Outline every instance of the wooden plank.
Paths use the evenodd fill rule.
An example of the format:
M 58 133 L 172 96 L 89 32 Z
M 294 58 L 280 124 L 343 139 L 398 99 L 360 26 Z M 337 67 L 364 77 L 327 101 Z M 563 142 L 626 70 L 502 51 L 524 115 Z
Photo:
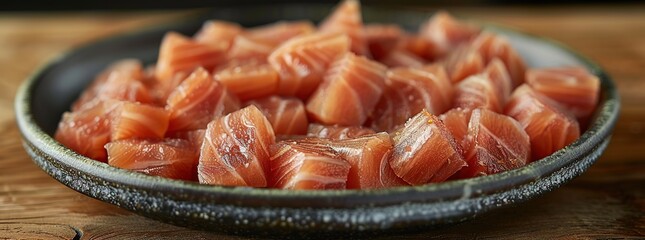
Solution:
M 645 25 L 645 6 L 601 7 L 579 8 L 467 8 L 449 9 L 457 14 L 479 20 L 499 23 L 560 41 L 595 60 L 608 71 L 616 81 L 622 94 L 623 108 L 612 141 L 603 157 L 582 176 L 554 191 L 538 198 L 519 205 L 479 217 L 472 221 L 431 231 L 400 236 L 405 239 L 424 238 L 479 238 L 510 239 L 536 237 L 544 239 L 555 238 L 637 238 L 645 236 L 645 164 L 643 150 L 645 146 L 645 81 Z M 24 78 L 41 64 L 81 43 L 103 36 L 179 17 L 187 13 L 149 12 L 113 13 L 6 14 L 0 17 L 0 69 L 2 76 L 0 83 L 0 239 L 29 238 L 73 239 L 77 237 L 96 239 L 115 238 L 152 238 L 171 239 L 238 238 L 183 228 L 153 221 L 83 195 L 65 187 L 40 170 L 28 157 L 22 148 L 13 114 L 13 99 L 17 88 Z

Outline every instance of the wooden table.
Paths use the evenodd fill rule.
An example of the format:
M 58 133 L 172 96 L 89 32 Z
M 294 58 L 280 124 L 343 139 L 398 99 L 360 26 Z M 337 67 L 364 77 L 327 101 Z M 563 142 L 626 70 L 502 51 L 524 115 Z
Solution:
M 621 93 L 623 105 L 619 122 L 614 133 L 613 139 L 606 152 L 586 173 L 560 188 L 516 207 L 495 212 L 465 223 L 430 232 L 400 237 L 405 238 L 455 237 L 466 238 L 484 237 L 501 238 L 586 238 L 645 237 L 645 140 L 642 136 L 645 132 L 645 13 L 645 5 L 613 7 L 569 7 L 530 9 L 526 8 L 461 8 L 448 10 L 460 15 L 503 24 L 561 41 L 596 61 L 607 70 L 617 83 Z M 0 238 L 54 238 L 71 239 L 78 235 L 84 238 L 172 238 L 224 238 L 216 234 L 177 227 L 147 219 L 75 192 L 54 180 L 33 164 L 21 146 L 19 133 L 14 119 L 13 102 L 16 90 L 21 82 L 37 67 L 61 53 L 89 40 L 165 20 L 176 18 L 186 12 L 151 12 L 99 13 L 84 13 L 22 14 L 0 14 Z

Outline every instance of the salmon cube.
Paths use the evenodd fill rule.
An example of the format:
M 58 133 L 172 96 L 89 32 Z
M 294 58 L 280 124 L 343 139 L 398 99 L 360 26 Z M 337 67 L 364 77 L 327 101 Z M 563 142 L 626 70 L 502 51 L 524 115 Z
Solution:
M 532 162 L 541 159 L 565 147 L 577 139 L 580 135 L 579 125 L 574 116 L 564 110 L 558 103 L 535 91 L 529 86 L 525 84 L 517 88 L 513 93 L 510 100 L 505 109 L 505 114 L 516 119 L 524 129 L 530 138 Z
M 313 119 L 325 124 L 356 125 L 362 125 L 376 105 L 380 98 L 385 84 L 385 75 L 387 68 L 379 63 L 370 60 L 364 57 L 354 55 L 353 53 L 347 53 L 332 64 L 325 76 L 325 80 L 309 99 L 306 108 L 308 112 Z
M 215 49 L 221 49 L 225 51 L 230 48 L 236 36 L 240 35 L 243 31 L 242 27 L 235 23 L 218 20 L 213 20 L 209 21 L 206 21 L 201 29 L 195 34 L 194 38 L 197 42 L 206 44 L 213 45 Z
M 402 124 L 408 119 L 426 108 L 430 113 L 439 114 L 448 110 L 452 104 L 453 92 L 453 88 L 448 79 L 445 72 L 441 66 L 436 65 L 427 67 L 423 69 L 405 68 L 396 68 L 388 71 L 387 74 L 385 90 L 374 111 L 367 125 L 378 131 L 390 131 Z
M 82 155 L 95 160 L 105 162 L 107 161 L 107 153 L 103 146 L 110 141 L 111 118 L 110 115 L 116 106 L 114 101 L 104 101 L 96 100 L 90 103 L 91 107 L 84 108 L 74 112 L 68 112 L 64 113 L 62 119 L 59 124 L 56 132 L 54 138 L 62 144 L 67 147 Z
M 449 54 L 445 60 L 443 61 L 447 71 L 448 75 L 453 83 L 457 83 L 463 80 L 472 75 L 474 75 L 483 71 L 485 66 L 485 62 L 481 54 L 468 46 L 464 45 Z
M 289 98 L 274 96 L 255 100 L 247 102 L 247 105 L 254 105 L 260 109 L 270 122 L 276 135 L 302 135 L 307 133 L 308 122 L 304 105 L 300 99 L 294 98 Z
M 526 78 L 526 82 L 536 91 L 554 100 L 580 120 L 588 118 L 593 112 L 598 102 L 600 83 L 598 77 L 592 74 L 582 67 L 561 67 L 555 68 L 531 69 L 527 71 Z
M 239 63 L 235 62 L 231 62 L 224 67 L 216 71 L 214 75 L 214 79 L 224 85 L 228 91 L 232 92 L 236 96 L 242 101 L 266 97 L 274 94 L 277 92 L 279 79 L 278 74 L 270 65 L 253 61 L 248 61 Z
M 439 116 L 449 132 L 451 133 L 455 140 L 464 151 L 468 149 L 468 145 L 467 141 L 468 131 L 469 124 L 472 112 L 472 109 L 464 109 L 457 107 L 459 108 L 454 108 L 444 113 Z M 465 154 L 463 151 L 462 153 L 464 156 Z
M 346 35 L 338 34 L 332 34 L 316 33 L 292 38 L 273 51 L 268 58 L 269 63 L 278 73 L 280 78 L 278 90 L 278 93 L 285 96 L 296 96 L 302 99 L 307 99 L 318 86 L 322 80 L 323 76 L 329 65 L 340 55 L 348 51 L 349 47 L 349 39 Z
M 486 65 L 496 58 L 500 59 L 506 67 L 513 82 L 513 87 L 516 87 L 524 83 L 524 78 L 526 69 L 526 65 L 520 56 L 506 38 L 490 33 L 486 32 L 481 34 L 473 40 L 470 47 L 481 54 Z
M 466 165 L 459 146 L 444 124 L 438 117 L 424 110 L 419 113 L 407 121 L 404 126 L 399 132 L 395 133 L 393 139 L 394 145 L 394 149 L 389 161 L 392 168 L 396 175 L 412 185 L 418 185 L 433 182 L 440 182 L 444 181 Z
M 488 63 L 482 74 L 488 78 L 495 87 L 498 94 L 498 98 L 503 105 L 505 105 L 509 98 L 513 88 L 513 83 L 507 70 L 503 62 L 497 58 L 495 58 Z
M 225 86 L 218 81 L 213 80 L 210 74 L 203 68 L 198 68 L 170 94 L 167 101 L 166 108 L 170 114 L 168 132 L 193 130 L 206 128 L 207 124 L 216 117 L 218 117 L 239 109 L 241 104 L 238 99 L 227 90 Z
M 436 46 L 436 53 L 438 57 L 444 56 L 449 52 L 461 44 L 466 42 L 478 35 L 481 30 L 473 25 L 459 21 L 452 17 L 449 13 L 441 11 L 435 14 L 419 28 L 419 35 Z
M 206 130 L 200 154 L 198 168 L 198 177 L 200 183 L 216 185 L 236 186 L 267 187 L 268 181 L 270 152 L 269 148 L 276 140 L 270 123 L 258 108 L 252 105 L 210 122 Z
M 272 176 L 270 186 L 276 188 L 302 190 L 341 189 L 345 189 L 351 165 L 339 156 L 330 148 L 325 146 L 315 147 L 311 147 L 294 142 L 287 141 L 285 142 L 279 142 L 271 146 L 271 157 L 270 163 Z
M 425 65 L 425 61 L 419 57 L 408 51 L 403 49 L 396 49 L 389 52 L 389 54 L 379 61 L 389 67 L 405 67 L 420 68 Z
M 392 24 L 368 24 L 363 27 L 364 34 L 371 56 L 375 59 L 379 60 L 383 58 L 388 55 L 391 50 L 395 48 L 404 34 L 404 32 L 398 25 Z
M 473 111 L 469 122 L 468 135 L 467 139 L 471 142 L 467 144 L 465 151 L 465 156 L 468 166 L 461 169 L 457 175 L 460 178 L 468 178 L 493 174 L 521 167 L 530 162 L 530 146 L 529 137 L 520 124 L 513 118 L 485 109 L 477 109 Z
M 251 38 L 245 35 L 238 35 L 233 41 L 232 45 L 230 49 L 227 53 L 227 58 L 230 62 L 231 60 L 244 61 L 250 61 L 265 62 L 270 53 L 273 51 L 274 47 L 272 44 L 263 41 Z
M 180 72 L 191 72 L 197 68 L 202 67 L 208 69 L 212 69 L 226 60 L 226 53 L 227 49 L 222 46 L 198 42 L 194 40 L 175 32 L 169 32 L 164 37 L 161 45 L 158 59 L 155 70 L 155 77 L 162 85 L 167 86 L 174 76 Z
M 179 139 L 149 140 L 129 139 L 110 142 L 104 146 L 108 155 L 108 164 L 120 168 L 127 169 L 143 173 L 149 175 L 158 176 L 166 178 L 195 181 L 197 178 L 196 173 L 196 169 L 198 158 L 198 154 L 189 147 L 190 143 L 185 140 Z
M 108 99 L 128 101 L 138 102 L 148 104 L 152 104 L 154 100 L 152 95 L 143 81 L 144 75 L 143 68 L 139 60 L 129 59 L 125 59 L 117 62 L 111 65 L 97 76 L 90 86 L 82 93 L 78 100 L 76 100 L 72 106 L 73 111 L 81 109 L 83 105 L 97 99 Z
M 351 51 L 358 55 L 367 56 L 370 54 L 365 36 L 363 30 L 363 24 L 361 12 L 361 7 L 359 1 L 355 0 L 343 0 L 329 16 L 320 23 L 319 30 L 320 32 L 331 33 L 340 33 L 347 34 L 351 40 Z
M 375 134 L 374 130 L 358 126 L 350 126 L 328 125 L 324 125 L 312 123 L 308 127 L 307 136 L 311 137 L 332 139 L 339 140 L 354 138 L 366 135 Z
M 137 139 L 159 139 L 163 138 L 168 128 L 169 120 L 169 113 L 164 108 L 146 105 L 130 102 L 120 102 L 118 107 L 112 112 L 111 141 L 134 138 Z
M 499 98 L 501 94 L 497 93 L 498 87 L 497 89 L 486 75 L 474 75 L 469 77 L 465 80 L 457 84 L 455 94 L 454 106 L 466 109 L 486 108 L 496 112 L 503 112 L 503 104 Z

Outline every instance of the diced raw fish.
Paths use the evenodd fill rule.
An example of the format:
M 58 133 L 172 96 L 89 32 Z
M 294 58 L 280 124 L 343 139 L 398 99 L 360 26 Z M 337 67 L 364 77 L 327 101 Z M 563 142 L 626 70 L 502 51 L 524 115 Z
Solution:
M 188 142 L 195 151 L 197 156 L 198 156 L 201 150 L 201 147 L 203 143 L 205 133 L 206 129 L 196 129 L 198 130 L 182 131 L 174 132 L 167 137 L 177 139 L 182 139 L 188 141 Z
M 433 182 L 441 182 L 447 179 L 466 164 L 461 154 L 460 148 L 453 137 L 439 118 L 424 110 L 419 113 L 407 121 L 403 128 L 393 136 L 394 146 L 393 154 L 390 159 L 390 164 L 396 175 L 412 185 L 418 185 Z
M 270 96 L 277 92 L 279 78 L 277 72 L 269 65 L 265 63 L 261 63 L 254 61 L 239 62 L 232 62 L 228 64 L 223 68 L 218 70 L 214 75 L 214 79 L 220 82 L 231 92 L 243 101 Z
M 532 161 L 538 160 L 549 155 L 573 142 L 579 137 L 580 133 L 579 125 L 574 116 L 562 109 L 559 104 L 545 96 L 535 91 L 529 86 L 525 84 L 517 88 L 513 93 L 510 100 L 505 109 L 505 114 L 514 118 L 520 123 L 529 136 L 531 144 L 531 149 Z
M 135 138 L 136 139 L 160 139 L 164 137 L 169 123 L 169 112 L 164 109 L 164 108 L 131 102 L 119 102 L 117 107 L 112 113 L 111 140 L 112 141 Z
M 96 99 L 108 99 L 130 101 L 134 101 L 148 104 L 154 102 L 152 95 L 142 81 L 144 74 L 140 60 L 126 59 L 117 62 L 111 65 L 105 70 L 99 74 L 93 82 L 81 95 L 78 100 L 76 100 L 72 106 L 72 112 L 81 109 L 83 105 Z
M 358 56 L 352 53 L 346 53 L 332 64 L 326 74 L 323 82 L 308 100 L 306 108 L 310 116 L 315 120 L 325 124 L 356 125 L 362 125 L 374 108 L 382 94 L 385 80 L 386 67 L 379 63 L 368 59 L 362 56 Z
M 265 98 L 254 100 L 247 102 L 247 105 L 254 105 L 263 112 L 271 124 L 276 135 L 302 135 L 307 133 L 308 122 L 304 105 L 300 99 L 274 96 Z
M 485 32 L 480 34 L 477 38 L 475 38 L 471 44 L 471 47 L 480 53 L 483 58 L 485 63 L 490 63 L 494 58 L 498 58 L 504 63 L 513 83 L 513 87 L 516 87 L 520 85 L 524 82 L 526 67 L 522 59 L 511 45 L 506 38 L 491 33 Z
M 398 25 L 392 24 L 369 24 L 364 26 L 363 31 L 372 57 L 378 60 L 383 58 L 388 55 L 391 50 L 395 48 L 400 40 L 403 36 L 404 32 Z
M 104 145 L 110 141 L 110 134 L 111 120 L 110 113 L 114 110 L 115 106 L 114 101 L 102 101 L 96 100 L 91 102 L 92 106 L 73 112 L 68 112 L 64 113 L 54 136 L 54 138 L 65 146 L 86 157 L 103 162 L 107 162 L 107 154 Z
M 600 83 L 598 77 L 592 74 L 582 67 L 562 67 L 558 68 L 528 69 L 526 76 L 526 82 L 536 91 L 556 101 L 580 120 L 588 118 L 593 112 L 598 102 Z
M 198 176 L 200 183 L 229 186 L 239 186 L 266 187 L 268 182 L 270 153 L 269 148 L 276 140 L 270 123 L 258 108 L 252 105 L 210 122 L 205 134 L 198 165 Z
M 441 119 L 448 130 L 451 133 L 455 140 L 461 147 L 464 151 L 468 149 L 468 143 L 466 142 L 468 131 L 468 125 L 471 117 L 472 109 L 454 108 L 440 115 L 439 118 Z
M 485 109 L 477 109 L 472 112 L 468 127 L 468 135 L 467 139 L 470 141 L 465 152 L 465 156 L 468 166 L 461 169 L 457 175 L 458 178 L 468 178 L 493 174 L 521 167 L 530 161 L 530 144 L 529 137 L 520 124 L 513 118 Z
M 308 127 L 307 136 L 311 137 L 324 138 L 339 140 L 347 139 L 351 138 L 355 138 L 366 135 L 375 134 L 374 130 L 358 126 L 348 126 L 328 125 L 324 125 L 312 123 Z
M 227 58 L 230 62 L 231 60 L 246 61 L 253 60 L 261 62 L 265 62 L 267 57 L 270 55 L 274 48 L 272 44 L 264 41 L 251 38 L 245 35 L 238 35 L 233 41 L 233 43 L 230 49 L 227 53 Z
M 456 20 L 447 12 L 440 11 L 435 14 L 425 23 L 419 28 L 419 35 L 423 38 L 431 42 L 436 48 L 436 53 L 439 58 L 461 44 L 470 40 L 479 34 L 480 30 L 479 28 L 473 25 Z
M 268 59 L 269 63 L 279 74 L 280 79 L 278 90 L 279 94 L 283 95 L 300 97 L 302 99 L 307 99 L 312 92 L 316 89 L 322 80 L 323 76 L 329 65 L 340 55 L 348 51 L 349 47 L 349 38 L 345 35 L 316 33 L 297 37 L 290 39 L 272 52 Z
M 397 49 L 390 51 L 388 55 L 379 61 L 389 67 L 405 67 L 420 68 L 425 65 L 425 61 L 419 57 L 406 50 L 402 49 Z
M 497 89 L 498 97 L 503 106 L 507 102 L 509 98 L 513 88 L 513 83 L 507 70 L 503 62 L 497 58 L 495 58 L 488 63 L 482 74 L 487 77 Z
M 498 90 L 494 84 L 484 75 L 473 75 L 462 81 L 457 84 L 455 94 L 454 106 L 466 109 L 486 108 L 496 112 L 503 112 L 503 104 L 499 98 L 500 94 L 496 91 Z
M 351 40 L 351 51 L 359 55 L 370 56 L 368 44 L 363 31 L 363 24 L 360 3 L 356 0 L 343 0 L 337 7 L 327 18 L 320 23 L 319 31 L 329 33 L 340 33 L 347 34 Z
M 472 75 L 479 73 L 483 71 L 485 66 L 485 62 L 481 54 L 468 46 L 463 45 L 454 51 L 450 53 L 444 61 L 444 63 L 447 72 L 450 78 L 453 83 L 457 83 Z
M 340 155 L 344 159 L 350 163 L 351 167 L 348 175 L 347 186 L 348 189 L 373 189 L 409 185 L 395 174 L 389 164 L 389 159 L 393 150 L 393 143 L 390 137 L 387 133 L 383 132 L 371 135 L 366 135 L 355 138 L 349 138 L 341 140 L 331 140 L 309 139 L 300 140 L 306 143 L 316 143 L 326 145 L 330 147 Z
M 309 147 L 303 144 L 299 144 L 295 142 L 288 141 L 284 142 L 279 142 L 271 146 L 271 158 L 270 163 L 272 176 L 270 186 L 275 188 L 305 190 L 310 189 L 345 189 L 348 176 L 351 166 L 348 162 L 340 157 L 330 147 Z
M 278 46 L 288 40 L 297 36 L 309 34 L 315 32 L 315 27 L 311 22 L 307 21 L 294 21 L 290 22 L 286 21 L 281 21 L 275 23 L 256 27 L 248 29 L 244 34 L 250 38 L 267 43 L 274 47 Z
M 198 42 L 213 45 L 218 49 L 228 50 L 236 36 L 237 36 L 243 32 L 243 30 L 241 26 L 235 23 L 218 20 L 212 20 L 204 23 L 203 27 L 200 30 L 193 38 Z
M 105 145 L 108 157 L 108 164 L 115 167 L 137 171 L 148 175 L 159 176 L 167 178 L 197 181 L 196 168 L 198 160 L 198 153 L 191 149 L 188 141 L 181 139 L 147 140 L 131 139 L 126 140 L 114 141 Z
M 219 82 L 214 80 L 207 71 L 202 68 L 198 68 L 183 82 L 173 91 L 168 98 L 166 108 L 170 114 L 168 132 L 193 130 L 206 128 L 207 124 L 216 117 L 224 115 L 240 108 L 240 103 L 238 99 L 228 91 L 224 85 Z
M 415 35 L 406 35 L 401 38 L 395 49 L 402 49 L 415 55 L 420 58 L 430 61 L 433 61 L 439 58 L 438 48 L 434 43 L 422 37 Z
M 155 70 L 156 79 L 161 82 L 162 85 L 166 86 L 170 85 L 166 82 L 170 82 L 177 72 L 191 72 L 198 67 L 202 67 L 210 70 L 214 68 L 219 64 L 225 61 L 227 48 L 217 45 L 203 43 L 195 41 L 180 34 L 175 32 L 168 32 L 165 36 L 161 44 L 159 55 Z
M 452 106 L 453 88 L 445 73 L 442 66 L 435 65 L 423 69 L 405 68 L 399 68 L 393 69 L 387 72 L 386 86 L 383 95 L 375 108 L 368 125 L 377 131 L 390 131 L 402 124 L 409 118 L 425 109 L 434 114 L 439 114 L 448 110 Z

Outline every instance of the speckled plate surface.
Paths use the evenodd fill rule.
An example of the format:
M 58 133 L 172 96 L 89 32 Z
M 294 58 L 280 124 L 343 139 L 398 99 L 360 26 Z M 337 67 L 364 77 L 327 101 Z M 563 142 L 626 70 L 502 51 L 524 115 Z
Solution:
M 553 189 L 579 175 L 597 160 L 607 145 L 618 114 L 619 98 L 613 82 L 600 68 L 588 60 L 553 42 L 498 27 L 487 27 L 506 36 L 531 67 L 570 65 L 583 65 L 600 77 L 602 91 L 599 105 L 589 129 L 574 143 L 546 158 L 521 168 L 495 175 L 423 186 L 394 188 L 385 190 L 297 191 L 210 186 L 149 176 L 112 167 L 77 154 L 61 145 L 51 137 L 62 114 L 97 72 L 114 60 L 130 57 L 138 58 L 150 63 L 154 61 L 161 38 L 166 31 L 174 30 L 188 34 L 194 33 L 205 19 L 214 18 L 238 22 L 248 27 L 283 20 L 306 19 L 318 20 L 328 13 L 331 6 L 307 5 L 273 5 L 215 10 L 209 15 L 175 24 L 169 24 L 100 41 L 78 48 L 46 65 L 23 83 L 16 97 L 16 116 L 23 136 L 25 149 L 37 165 L 60 182 L 77 191 L 89 196 L 151 218 L 182 226 L 238 234 L 327 234 L 332 233 L 373 234 L 421 229 L 468 220 L 480 214 L 530 199 Z M 364 8 L 366 22 L 396 23 L 413 30 L 432 13 L 400 9 L 380 9 Z

